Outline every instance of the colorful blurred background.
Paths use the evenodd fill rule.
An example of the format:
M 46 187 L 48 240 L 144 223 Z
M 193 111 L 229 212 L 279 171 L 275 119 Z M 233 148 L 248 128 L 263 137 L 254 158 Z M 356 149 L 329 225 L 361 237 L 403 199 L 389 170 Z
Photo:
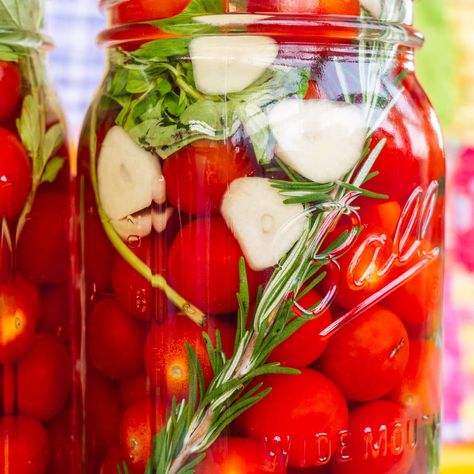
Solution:
M 444 381 L 445 388 L 443 474 L 459 473 L 474 474 L 474 27 L 474 0 L 416 0 L 416 27 L 426 34 L 426 47 L 418 54 L 417 65 L 419 75 L 433 101 L 445 131 L 448 160 L 447 270 L 446 289 Z M 50 57 L 50 70 L 68 114 L 71 136 L 76 140 L 87 107 L 103 74 L 104 52 L 96 45 L 95 36 L 105 25 L 105 18 L 97 8 L 98 0 L 48 0 L 48 30 L 57 45 Z

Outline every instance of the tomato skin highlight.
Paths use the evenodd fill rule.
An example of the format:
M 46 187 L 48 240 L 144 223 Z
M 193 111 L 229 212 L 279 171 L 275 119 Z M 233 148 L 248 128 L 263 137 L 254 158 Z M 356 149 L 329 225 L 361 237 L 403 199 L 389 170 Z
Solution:
M 151 455 L 152 443 L 153 436 L 158 433 L 164 424 L 164 410 L 151 400 L 147 399 L 140 402 L 127 408 L 123 415 L 120 426 L 120 440 L 121 452 L 132 472 L 139 474 L 144 473 L 148 461 Z
M 117 301 L 113 299 L 105 299 L 96 304 L 90 318 L 88 330 L 88 345 L 90 358 L 95 368 L 112 379 L 120 379 L 131 375 L 142 367 L 143 361 L 142 350 L 145 340 L 145 327 L 139 322 L 124 311 Z
M 17 374 L 17 400 L 19 412 L 23 415 L 29 416 L 42 421 L 49 421 L 60 413 L 64 407 L 71 391 L 72 383 L 72 361 L 64 345 L 57 337 L 50 335 L 36 335 L 27 351 L 18 363 Z
M 112 8 L 112 24 L 119 24 L 155 20 L 175 16 L 183 11 L 189 3 L 189 0 L 168 0 L 164 1 L 148 0 L 127 0 Z
M 265 387 L 272 387 L 272 391 L 260 402 L 245 412 L 238 418 L 237 423 L 242 432 L 251 437 L 271 442 L 277 438 L 285 440 L 289 437 L 291 444 L 289 448 L 289 465 L 296 467 L 308 467 L 315 466 L 319 463 L 315 443 L 310 443 L 318 433 L 326 433 L 331 443 L 336 443 L 339 431 L 346 428 L 348 421 L 348 409 L 344 397 L 336 385 L 324 375 L 312 369 L 302 368 L 300 375 L 272 375 L 262 378 Z
M 32 186 L 32 172 L 30 160 L 24 147 L 18 138 L 12 133 L 4 128 L 0 128 L 0 146 L 2 159 L 0 161 L 0 217 L 5 217 L 9 220 L 16 218 L 23 209 Z M 0 101 L 0 114 L 1 112 L 1 99 Z M 1 87 L 1 78 L 0 80 L 0 89 Z
M 26 350 L 32 340 L 39 320 L 41 304 L 40 296 L 37 288 L 22 277 L 18 275 L 14 281 L 0 284 L 0 306 L 2 309 L 2 315 L 0 323 L 0 362 L 4 363 L 16 361 Z
M 326 348 L 328 343 L 320 337 L 320 333 L 331 324 L 332 320 L 331 312 L 327 309 L 317 316 L 312 320 L 308 321 L 297 331 L 286 340 L 274 349 L 269 358 L 269 362 L 278 362 L 285 366 L 296 368 L 307 366 L 319 358 Z M 322 300 L 320 296 L 316 291 L 312 290 L 298 300 L 298 305 L 307 310 Z M 305 315 L 299 307 L 294 306 L 292 311 L 296 318 Z
M 21 94 L 22 82 L 20 71 L 16 63 L 12 62 L 0 61 L 0 120 L 4 120 L 13 114 L 20 99 Z
M 230 437 L 225 437 L 217 440 L 208 450 L 205 459 L 196 467 L 196 474 L 231 474 L 235 473 L 256 474 L 285 474 L 285 468 L 279 468 L 266 452 L 264 444 L 258 441 L 244 438 Z
M 175 239 L 172 245 L 169 255 L 169 273 L 171 282 L 177 292 L 201 310 L 210 314 L 219 314 L 228 313 L 238 310 L 238 304 L 236 296 L 239 290 L 239 261 L 243 254 L 237 241 L 221 217 L 212 217 L 195 220 L 185 226 Z M 247 274 L 251 299 L 255 297 L 259 283 L 259 274 L 247 267 Z
M 385 395 L 396 387 L 401 381 L 408 362 L 409 352 L 409 339 L 405 328 L 396 314 L 380 306 L 376 306 L 368 310 L 334 334 L 330 339 L 328 347 L 320 360 L 322 372 L 337 384 L 348 399 L 356 401 L 366 401 L 373 400 Z
M 381 400 L 368 403 L 355 408 L 350 414 L 349 421 L 349 431 L 352 435 L 346 450 L 353 460 L 344 463 L 332 462 L 331 466 L 333 474 L 406 474 L 409 470 L 414 458 L 415 450 L 409 446 L 407 435 L 402 436 L 402 432 L 407 432 L 408 419 L 406 414 L 401 406 L 393 402 Z M 387 443 L 381 443 L 378 457 L 371 456 L 371 446 L 366 444 L 371 435 L 372 448 L 378 440 L 383 427 L 387 427 Z M 398 454 L 393 453 L 395 443 L 391 442 L 391 435 L 395 437 L 397 433 L 404 439 L 403 443 L 397 438 L 397 448 L 402 448 L 402 452 Z M 413 443 L 415 434 L 411 433 L 409 441 Z M 368 448 L 369 458 L 365 459 Z M 412 425 L 410 431 L 414 430 Z
M 8 472 L 19 474 L 45 474 L 47 470 L 50 453 L 50 446 L 47 432 L 39 422 L 31 418 L 20 416 L 8 416 L 0 419 L 0 431 L 2 434 L 2 444 L 0 450 L 0 466 L 4 467 L 8 465 Z
M 238 178 L 253 174 L 254 170 L 245 145 L 242 141 L 236 143 L 231 140 L 224 142 L 218 142 L 207 140 L 200 140 L 187 146 L 165 160 L 163 167 L 163 172 L 166 182 L 168 198 L 173 206 L 191 215 L 205 215 L 219 212 L 224 194 L 232 181 Z
M 54 284 L 66 282 L 70 272 L 70 247 L 71 229 L 70 220 L 71 216 L 70 199 L 67 193 L 52 191 L 38 191 L 34 202 L 18 241 L 18 267 L 24 276 L 35 283 L 42 284 Z
M 112 283 L 118 299 L 123 307 L 132 315 L 137 318 L 144 321 L 148 321 L 153 318 L 151 317 L 166 313 L 167 299 L 163 291 L 152 288 L 148 280 L 143 277 L 120 256 L 116 255 L 113 262 L 112 273 Z M 146 264 L 151 268 L 154 274 L 159 274 L 165 277 L 167 276 L 167 262 L 168 246 L 162 235 L 154 235 L 153 240 L 149 237 L 142 239 L 131 247 L 134 253 Z
M 191 344 L 202 366 L 205 382 L 209 383 L 213 375 L 212 369 L 203 335 L 203 330 L 208 333 L 215 344 L 215 338 L 216 328 L 220 333 L 224 351 L 229 358 L 233 351 L 235 332 L 231 325 L 210 319 L 206 328 L 201 328 L 183 315 L 174 315 L 161 325 L 154 324 L 149 332 L 145 346 L 145 367 L 153 386 L 160 390 L 160 394 L 166 394 L 169 398 L 176 397 L 178 401 L 187 397 L 189 388 L 189 368 L 186 348 L 186 344 Z

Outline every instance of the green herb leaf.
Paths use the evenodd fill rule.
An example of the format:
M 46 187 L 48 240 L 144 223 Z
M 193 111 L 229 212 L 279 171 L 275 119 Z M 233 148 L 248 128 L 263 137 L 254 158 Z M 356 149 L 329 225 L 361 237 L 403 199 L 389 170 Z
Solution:
M 47 182 L 51 183 L 55 181 L 58 175 L 65 163 L 65 159 L 60 157 L 51 158 L 47 163 L 43 173 L 41 177 L 41 183 Z
M 34 160 L 33 165 L 33 169 L 41 169 L 42 165 L 42 157 L 39 156 L 39 150 L 42 138 L 40 104 L 30 94 L 24 98 L 23 103 L 21 116 L 17 121 L 17 127 L 23 144 L 26 148 L 30 155 Z
M 19 58 L 19 53 L 14 48 L 4 44 L 0 44 L 0 59 L 1 61 L 14 62 L 18 62 Z
M 0 0 L 0 27 L 32 31 L 37 31 L 41 28 L 42 22 L 42 0 L 30 0 L 25 2 L 24 0 Z

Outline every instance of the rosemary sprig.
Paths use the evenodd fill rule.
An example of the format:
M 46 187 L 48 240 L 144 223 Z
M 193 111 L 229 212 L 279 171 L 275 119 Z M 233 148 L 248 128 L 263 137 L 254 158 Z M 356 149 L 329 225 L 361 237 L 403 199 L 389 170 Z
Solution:
M 276 363 L 267 363 L 267 359 L 275 348 L 283 342 L 308 321 L 318 316 L 331 302 L 334 295 L 330 295 L 303 316 L 292 320 L 291 310 L 299 293 L 315 286 L 325 277 L 324 266 L 329 263 L 331 252 L 359 231 L 345 232 L 324 248 L 326 238 L 342 215 L 352 213 L 352 202 L 364 191 L 353 183 L 361 177 L 360 172 L 354 182 L 342 182 L 319 185 L 308 182 L 296 182 L 274 181 L 273 185 L 283 192 L 304 192 L 312 187 L 320 186 L 319 191 L 326 196 L 324 201 L 306 207 L 308 225 L 297 243 L 281 261 L 265 288 L 259 293 L 251 327 L 246 330 L 249 313 L 249 299 L 244 260 L 240 264 L 241 286 L 237 296 L 239 304 L 236 340 L 232 357 L 227 359 L 216 336 L 217 344 L 213 345 L 209 336 L 205 335 L 209 357 L 214 371 L 214 378 L 206 389 L 200 374 L 200 365 L 192 348 L 188 347 L 190 374 L 190 391 L 188 400 L 182 400 L 179 404 L 174 401 L 166 425 L 155 439 L 153 457 L 146 472 L 160 474 L 190 474 L 203 457 L 205 452 L 226 428 L 241 414 L 264 398 L 272 389 L 263 387 L 262 383 L 250 386 L 257 376 L 274 373 L 297 374 L 296 370 L 283 367 Z M 373 150 L 370 154 L 366 146 L 364 160 L 375 160 Z M 342 195 L 338 201 L 333 200 L 329 193 Z M 379 147 L 376 152 L 378 157 L 383 147 Z

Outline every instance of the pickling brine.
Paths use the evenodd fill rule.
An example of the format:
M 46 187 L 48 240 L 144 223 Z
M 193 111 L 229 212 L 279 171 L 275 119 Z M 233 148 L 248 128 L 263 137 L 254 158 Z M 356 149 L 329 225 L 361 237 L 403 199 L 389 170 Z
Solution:
M 439 472 L 441 314 L 443 265 L 444 159 L 438 124 L 430 104 L 416 78 L 413 63 L 414 50 L 422 45 L 422 37 L 410 27 L 412 5 L 409 0 L 322 2 L 196 0 L 169 2 L 133 1 L 103 2 L 109 13 L 110 27 L 99 39 L 108 46 L 109 67 L 83 128 L 79 168 L 84 244 L 86 351 L 85 448 L 87 473 L 226 474 L 296 473 L 369 474 L 431 474 Z

